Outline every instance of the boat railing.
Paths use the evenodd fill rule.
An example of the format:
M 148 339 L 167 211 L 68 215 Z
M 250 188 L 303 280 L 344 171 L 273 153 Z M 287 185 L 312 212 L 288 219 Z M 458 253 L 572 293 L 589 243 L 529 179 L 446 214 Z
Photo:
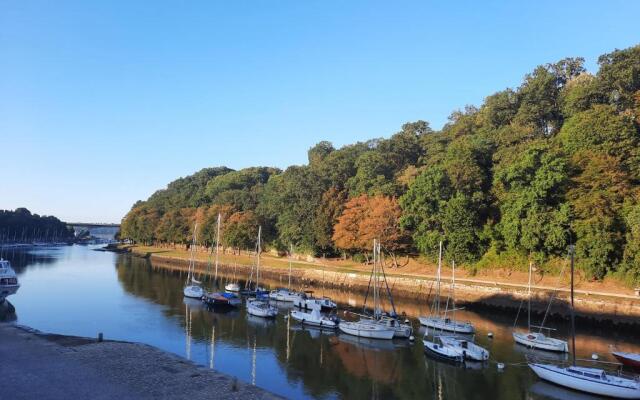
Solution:
M 555 331 L 558 329 L 554 328 L 547 327 L 535 325 L 531 325 L 530 327 L 533 328 L 543 329 L 549 331 Z

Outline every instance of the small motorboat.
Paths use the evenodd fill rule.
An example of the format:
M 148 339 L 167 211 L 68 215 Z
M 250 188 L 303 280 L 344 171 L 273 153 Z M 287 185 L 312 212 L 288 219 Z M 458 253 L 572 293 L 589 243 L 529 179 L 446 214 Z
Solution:
M 456 363 L 460 363 L 464 362 L 464 356 L 460 348 L 453 346 L 446 345 L 440 338 L 442 337 L 436 336 L 431 339 L 426 336 L 423 339 L 423 343 L 425 352 L 433 357 L 447 361 Z
M 610 353 L 618 360 L 618 361 L 624 365 L 636 370 L 640 370 L 640 354 L 620 351 L 615 350 Z
M 236 295 L 232 293 L 226 293 L 216 292 L 214 293 L 208 293 L 202 296 L 202 300 L 206 305 L 214 307 L 236 307 L 240 306 L 242 302 L 240 298 Z
M 567 342 L 563 340 L 552 338 L 540 332 L 513 332 L 514 341 L 519 344 L 536 349 L 563 353 L 567 353 L 569 350 Z
M 283 302 L 294 302 L 298 297 L 298 293 L 284 288 L 279 288 L 276 290 L 272 290 L 269 294 L 269 299 Z
M 20 286 L 17 279 L 17 276 L 10 263 L 8 260 L 0 259 L 0 304 L 4 301 L 7 296 L 12 295 L 16 293 Z
M 306 310 L 313 310 L 324 311 L 329 312 L 334 310 L 338 307 L 335 302 L 331 301 L 331 299 L 327 297 L 320 298 L 316 298 L 311 295 L 312 291 L 308 291 L 303 293 L 298 293 L 293 299 L 294 306 Z
M 248 314 L 258 317 L 269 318 L 275 318 L 278 312 L 277 308 L 269 303 L 268 299 L 264 299 L 257 297 L 259 298 L 253 298 L 248 300 L 246 305 Z
M 310 312 L 306 312 L 295 310 L 290 312 L 290 317 L 304 325 L 308 325 L 317 327 L 333 329 L 337 328 L 339 323 L 339 319 L 335 316 L 327 316 L 323 315 L 317 310 L 313 310 Z
M 478 361 L 485 361 L 489 359 L 489 351 L 469 340 L 465 339 L 461 339 L 456 337 L 450 336 L 440 336 L 440 340 L 442 344 L 448 346 L 456 348 L 460 350 L 465 360 Z
M 421 325 L 437 330 L 465 334 L 473 334 L 475 330 L 472 324 L 468 322 L 460 322 L 453 319 L 447 317 L 431 316 L 420 316 L 419 319 Z
M 225 286 L 225 290 L 231 292 L 240 292 L 240 286 L 237 282 L 233 282 L 231 283 L 227 283 Z
M 614 375 L 607 373 L 604 369 L 576 366 L 571 366 L 565 367 L 552 364 L 530 363 L 529 366 L 539 378 L 568 388 L 589 393 L 598 395 L 624 399 L 640 399 L 640 382 L 636 379 L 619 375 Z
M 380 323 L 376 320 L 367 318 L 362 318 L 358 321 L 354 322 L 349 322 L 341 321 L 338 326 L 341 332 L 360 337 L 376 339 L 384 339 L 389 340 L 393 338 L 395 334 L 395 329 L 384 324 Z
M 401 322 L 398 318 L 393 317 L 384 315 L 379 319 L 379 323 L 388 326 L 394 330 L 394 338 L 408 338 L 413 334 L 413 329 L 411 325 L 406 323 Z

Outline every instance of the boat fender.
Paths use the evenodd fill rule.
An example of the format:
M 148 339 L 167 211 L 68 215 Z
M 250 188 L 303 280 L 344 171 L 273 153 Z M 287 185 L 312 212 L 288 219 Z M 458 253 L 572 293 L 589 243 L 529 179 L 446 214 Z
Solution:
M 324 325 L 323 324 L 323 321 L 320 321 L 320 326 Z
M 597 360 L 599 359 L 599 355 L 597 353 L 593 353 L 591 357 L 593 360 Z
M 302 325 L 303 323 L 304 325 L 305 321 L 304 317 L 301 321 Z
M 415 339 L 415 338 L 412 334 L 410 337 L 409 335 L 409 340 L 413 342 Z

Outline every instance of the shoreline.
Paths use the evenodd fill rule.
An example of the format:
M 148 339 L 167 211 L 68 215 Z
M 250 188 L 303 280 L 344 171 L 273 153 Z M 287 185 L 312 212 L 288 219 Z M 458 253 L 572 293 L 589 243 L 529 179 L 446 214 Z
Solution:
M 3 378 L 2 393 L 11 398 L 37 398 L 56 399 L 79 398 L 106 399 L 114 398 L 125 399 L 149 399 L 164 398 L 189 399 L 280 399 L 281 397 L 256 386 L 240 381 L 236 378 L 198 365 L 191 361 L 147 344 L 121 341 L 116 341 L 39 332 L 31 328 L 9 323 L 0 323 L 0 374 Z
M 640 314 L 640 297 L 626 294 L 579 289 L 575 291 L 576 316 L 600 322 L 609 322 L 616 324 L 638 325 Z M 456 278 L 456 302 L 462 306 L 484 306 L 515 311 L 527 297 L 527 285 L 501 280 Z M 323 284 L 323 275 L 325 287 L 359 293 L 365 293 L 369 280 L 369 272 L 364 270 L 355 270 L 320 267 L 311 263 L 304 263 L 311 265 L 293 268 L 292 279 L 303 287 L 320 288 Z M 427 274 L 403 274 L 393 271 L 387 273 L 387 279 L 395 298 L 408 299 L 423 301 L 434 290 L 435 276 Z M 555 299 L 549 311 L 552 316 L 566 318 L 569 314 L 568 304 L 569 290 L 542 285 L 532 285 L 532 311 L 544 313 L 551 296 L 555 295 Z M 188 257 L 181 257 L 146 251 L 139 251 L 135 248 L 119 246 L 117 251 L 148 259 L 156 266 L 177 271 L 186 271 L 188 264 Z M 264 259 L 261 268 L 261 277 L 282 284 L 288 276 L 288 268 L 269 265 L 269 261 Z M 219 263 L 220 273 L 228 275 L 233 274 L 234 266 L 224 263 Z M 208 261 L 196 260 L 196 266 L 199 273 L 213 275 L 206 271 Z M 240 276 L 247 275 L 251 267 L 247 265 L 237 264 L 237 271 Z M 443 277 L 442 292 L 448 293 L 449 284 L 448 277 Z

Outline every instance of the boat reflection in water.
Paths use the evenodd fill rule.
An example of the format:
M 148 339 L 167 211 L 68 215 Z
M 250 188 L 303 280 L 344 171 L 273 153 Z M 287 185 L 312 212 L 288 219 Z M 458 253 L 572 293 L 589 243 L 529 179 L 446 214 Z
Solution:
M 143 342 L 190 359 L 204 367 L 213 368 L 286 397 L 300 399 L 369 398 L 436 398 L 453 400 L 490 397 L 494 400 L 546 398 L 534 393 L 532 386 L 538 380 L 527 368 L 510 365 L 524 362 L 525 354 L 515 349 L 511 334 L 514 315 L 492 312 L 481 315 L 468 310 L 457 312 L 458 318 L 471 321 L 476 328 L 476 342 L 491 351 L 491 359 L 508 364 L 504 372 L 499 372 L 493 363 L 488 366 L 453 366 L 425 357 L 420 330 L 414 342 L 395 339 L 375 342 L 322 330 L 300 326 L 284 316 L 289 312 L 282 309 L 273 320 L 248 317 L 244 306 L 228 313 L 206 309 L 199 300 L 183 299 L 182 292 L 187 273 L 161 268 L 145 259 L 94 251 L 84 246 L 74 246 L 60 249 L 40 250 L 37 257 L 18 255 L 11 259 L 23 287 L 11 299 L 19 313 L 18 323 L 45 331 L 94 337 L 97 332 L 104 332 L 106 338 Z M 626 351 L 638 353 L 637 332 L 586 327 L 576 338 L 577 348 L 586 350 L 579 357 L 586 358 L 597 351 L 603 359 L 609 357 L 609 344 L 615 342 Z M 399 312 L 406 312 L 414 327 L 418 325 L 416 317 L 426 313 L 426 297 L 414 300 L 393 298 Z M 342 310 L 349 307 L 348 300 L 361 309 L 364 298 L 361 294 L 326 288 L 325 293 L 337 302 Z M 218 272 L 218 281 L 202 276 L 203 285 L 208 288 L 221 287 L 234 276 Z M 271 288 L 283 286 L 286 282 L 263 279 L 262 284 Z M 43 291 L 56 301 L 42 302 Z M 298 290 L 302 287 L 294 277 L 291 288 Z M 243 277 L 238 268 L 236 279 L 244 287 Z M 567 325 L 553 320 L 554 326 L 562 328 Z M 494 333 L 493 340 L 486 337 L 488 330 Z M 559 336 L 567 335 L 561 330 Z

